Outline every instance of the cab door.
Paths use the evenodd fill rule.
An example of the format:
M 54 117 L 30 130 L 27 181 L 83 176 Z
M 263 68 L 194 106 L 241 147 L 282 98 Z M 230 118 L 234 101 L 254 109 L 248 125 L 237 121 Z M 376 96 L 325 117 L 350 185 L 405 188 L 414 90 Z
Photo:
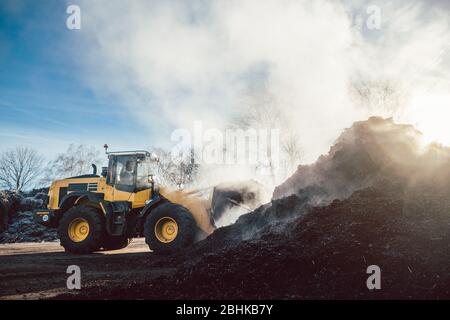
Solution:
M 109 165 L 109 170 L 107 180 L 107 186 L 108 192 L 105 193 L 105 200 L 112 202 L 124 201 L 131 202 L 135 188 L 136 174 L 136 160 L 131 156 L 110 156 Z
M 110 170 L 110 174 L 108 174 L 108 181 L 107 185 L 110 189 L 108 199 L 105 193 L 105 200 L 116 202 L 130 202 L 133 209 L 136 208 L 144 207 L 147 200 L 150 199 L 151 193 L 150 186 L 146 182 L 148 179 L 148 169 L 145 164 L 145 161 L 140 161 L 139 157 L 131 156 L 111 156 L 109 166 Z
M 145 159 L 137 159 L 136 174 L 136 187 L 135 189 L 134 200 L 131 207 L 136 208 L 140 208 L 145 206 L 145 202 L 151 198 L 152 194 L 151 188 L 152 184 L 151 184 L 149 179 L 150 175 L 150 171 L 149 164 Z

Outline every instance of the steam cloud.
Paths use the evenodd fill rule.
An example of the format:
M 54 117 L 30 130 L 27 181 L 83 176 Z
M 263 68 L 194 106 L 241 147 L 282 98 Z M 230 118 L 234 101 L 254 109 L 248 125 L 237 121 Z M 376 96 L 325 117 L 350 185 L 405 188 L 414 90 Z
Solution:
M 284 125 L 290 128 L 298 135 L 303 152 L 303 163 L 311 162 L 327 150 L 341 131 L 355 121 L 365 119 L 370 115 L 393 116 L 399 121 L 408 120 L 408 99 L 419 90 L 443 90 L 448 93 L 450 62 L 447 48 L 450 16 L 449 11 L 440 11 L 425 1 L 314 1 L 140 1 L 136 0 L 126 4 L 119 0 L 109 1 L 80 1 L 83 22 L 82 33 L 77 48 L 83 75 L 87 82 L 98 94 L 114 95 L 124 103 L 135 118 L 149 127 L 154 135 L 168 142 L 171 130 L 181 127 L 190 129 L 195 120 L 200 120 L 212 127 L 223 128 L 232 113 L 246 108 L 246 94 L 263 83 L 288 119 Z M 393 83 L 396 96 L 390 109 L 386 105 L 355 100 L 350 89 L 354 83 L 366 83 L 370 85 L 381 82 Z M 369 30 L 366 25 L 368 5 L 379 5 L 381 16 L 381 30 Z

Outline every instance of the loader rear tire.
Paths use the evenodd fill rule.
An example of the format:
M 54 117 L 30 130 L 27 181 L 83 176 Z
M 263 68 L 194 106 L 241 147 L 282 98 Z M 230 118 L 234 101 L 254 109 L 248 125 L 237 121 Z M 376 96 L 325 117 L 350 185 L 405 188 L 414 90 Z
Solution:
M 126 247 L 130 244 L 131 240 L 132 239 L 124 236 L 111 236 L 107 235 L 104 239 L 102 245 L 103 250 L 118 250 Z
M 144 235 L 147 243 L 152 251 L 162 253 L 170 253 L 187 247 L 193 243 L 198 230 L 197 225 L 190 211 L 183 206 L 169 202 L 164 202 L 154 209 L 147 217 L 144 226 Z
M 79 205 L 71 208 L 65 213 L 60 222 L 58 229 L 58 233 L 60 240 L 60 244 L 64 247 L 67 252 L 79 254 L 87 254 L 99 250 L 101 246 L 104 235 L 104 225 L 103 220 L 99 212 L 94 208 L 82 205 Z

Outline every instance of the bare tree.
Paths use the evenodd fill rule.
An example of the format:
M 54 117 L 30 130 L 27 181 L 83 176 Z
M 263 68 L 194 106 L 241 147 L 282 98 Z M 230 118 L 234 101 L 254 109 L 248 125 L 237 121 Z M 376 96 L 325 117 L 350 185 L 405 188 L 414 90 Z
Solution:
M 372 112 L 374 111 L 378 113 L 382 112 L 389 116 L 391 116 L 400 110 L 406 98 L 404 91 L 397 82 L 387 79 L 372 81 L 367 81 L 359 79 L 361 80 L 356 80 L 350 83 L 350 96 L 357 105 Z
M 20 191 L 27 187 L 31 186 L 41 174 L 43 159 L 35 150 L 27 147 L 17 147 L 17 148 L 6 151 L 0 154 L 0 184 L 7 188 Z
M 231 122 L 231 126 L 246 129 L 250 128 L 257 129 L 279 129 L 280 151 L 279 157 L 280 163 L 275 163 L 274 159 L 276 158 L 272 151 L 268 152 L 268 164 L 261 164 L 257 166 L 267 166 L 271 174 L 273 182 L 280 179 L 284 179 L 287 175 L 292 173 L 293 169 L 300 163 L 302 152 L 297 133 L 289 125 L 289 119 L 282 108 L 279 102 L 266 85 L 262 85 L 249 93 L 245 102 L 245 107 L 232 118 Z M 276 174 L 277 170 L 281 165 L 285 172 Z
M 176 157 L 169 151 L 159 148 L 155 148 L 151 151 L 158 156 L 158 160 L 155 162 L 154 173 L 161 184 L 174 187 L 178 189 L 182 189 L 187 186 L 192 185 L 196 181 L 199 169 L 199 165 L 195 163 L 194 156 L 191 150 L 191 155 L 182 154 Z
M 43 182 L 49 182 L 56 179 L 80 175 L 88 173 L 91 171 L 91 164 L 95 164 L 98 166 L 101 162 L 100 151 L 91 146 L 91 147 L 81 144 L 80 145 L 70 144 L 66 152 L 58 155 L 55 160 L 48 163 L 45 171 L 46 175 L 43 180 Z
M 284 174 L 284 178 L 289 175 L 293 173 L 299 164 L 301 160 L 303 152 L 299 140 L 298 135 L 291 130 L 287 130 L 282 140 L 282 147 L 284 155 L 283 160 L 285 163 L 284 167 L 286 172 Z
M 232 120 L 232 125 L 242 128 L 247 128 L 251 127 L 256 128 L 265 128 L 263 129 L 278 127 L 285 117 L 282 113 L 274 96 L 267 91 L 264 87 L 261 91 L 253 92 L 249 94 L 245 102 L 245 106 Z

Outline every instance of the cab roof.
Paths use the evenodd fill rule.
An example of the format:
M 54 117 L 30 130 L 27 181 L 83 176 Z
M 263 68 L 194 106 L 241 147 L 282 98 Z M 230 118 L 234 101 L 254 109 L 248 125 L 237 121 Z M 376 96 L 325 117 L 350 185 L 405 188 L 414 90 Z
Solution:
M 140 155 L 148 157 L 152 156 L 151 155 L 151 153 L 147 151 L 143 150 L 137 150 L 133 151 L 125 151 L 107 152 L 108 157 L 109 156 L 119 156 L 136 155 Z

